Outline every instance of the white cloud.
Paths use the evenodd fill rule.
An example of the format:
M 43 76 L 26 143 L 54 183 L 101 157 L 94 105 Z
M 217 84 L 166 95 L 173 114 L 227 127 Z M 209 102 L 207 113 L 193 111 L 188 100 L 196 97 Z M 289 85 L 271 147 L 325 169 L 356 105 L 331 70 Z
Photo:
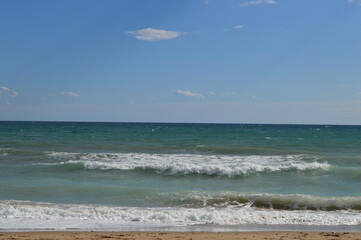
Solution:
M 184 34 L 187 34 L 184 32 L 180 32 L 164 30 L 157 29 L 151 28 L 148 28 L 144 29 L 125 32 L 130 35 L 131 35 L 140 40 L 148 41 L 152 41 L 167 40 L 176 38 Z
M 259 97 L 255 95 L 251 95 L 251 98 L 254 100 L 256 100 L 259 101 L 264 99 L 261 97 Z
M 244 28 L 244 25 L 237 25 L 235 26 L 230 29 L 227 28 L 223 30 L 225 31 L 226 32 L 227 32 L 233 29 L 237 29 L 235 30 L 239 29 Z
M 241 7 L 245 7 L 253 5 L 268 4 L 275 4 L 278 2 L 275 0 L 256 0 L 252 1 L 248 1 L 240 4 Z
M 235 92 L 217 92 L 211 91 L 206 94 L 212 95 L 227 96 L 231 96 L 239 94 Z
M 71 92 L 60 92 L 61 95 L 66 95 L 72 97 L 79 97 L 81 96 L 77 93 Z
M 356 3 L 361 6 L 361 0 L 348 0 L 349 3 Z
M 19 95 L 17 91 L 13 90 L 9 95 L 11 97 L 17 97 Z
M 0 86 L 0 91 L 10 91 L 10 88 L 4 86 Z
M 5 92 L 11 92 L 7 94 L 9 95 L 8 96 L 12 97 L 16 97 L 20 94 L 18 92 L 9 88 L 4 86 L 0 86 L 0 97 L 2 93 Z
M 176 90 L 176 94 L 185 96 L 194 97 L 198 97 L 204 99 L 204 96 L 201 94 L 192 92 L 188 90 Z

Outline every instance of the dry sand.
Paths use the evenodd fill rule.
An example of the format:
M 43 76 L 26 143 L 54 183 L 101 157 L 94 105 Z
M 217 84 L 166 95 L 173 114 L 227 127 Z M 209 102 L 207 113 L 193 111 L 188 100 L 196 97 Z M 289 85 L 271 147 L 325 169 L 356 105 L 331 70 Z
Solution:
M 249 240 L 247 239 L 256 240 L 282 240 L 291 239 L 304 240 L 308 239 L 321 240 L 337 240 L 356 239 L 361 240 L 361 232 L 283 232 L 220 232 L 216 233 L 212 232 L 0 232 L 0 239 L 3 240 L 45 240 L 49 239 L 54 240 L 84 240 L 104 239 L 107 240 L 117 239 L 130 240 L 207 240 Z

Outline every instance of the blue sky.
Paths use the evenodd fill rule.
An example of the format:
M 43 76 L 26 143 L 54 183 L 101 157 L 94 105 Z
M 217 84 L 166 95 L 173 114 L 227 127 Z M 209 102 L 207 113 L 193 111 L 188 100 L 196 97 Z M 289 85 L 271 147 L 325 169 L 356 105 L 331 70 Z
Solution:
M 0 120 L 114 121 L 275 123 L 361 124 L 361 0 L 152 0 L 66 0 L 60 1 L 38 0 L 2 0 L 0 4 Z

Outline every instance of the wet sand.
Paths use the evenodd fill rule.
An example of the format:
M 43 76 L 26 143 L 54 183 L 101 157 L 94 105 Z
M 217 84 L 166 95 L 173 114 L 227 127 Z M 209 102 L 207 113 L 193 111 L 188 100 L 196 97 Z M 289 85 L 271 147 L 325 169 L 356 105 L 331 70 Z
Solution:
M 56 240 L 84 240 L 107 239 L 112 240 L 112 239 L 135 240 L 207 240 L 249 240 L 247 239 L 256 240 L 284 240 L 289 239 L 304 240 L 308 239 L 321 240 L 343 240 L 350 239 L 361 240 L 361 232 L 0 232 L 0 239 L 3 240 L 49 240 L 47 239 Z

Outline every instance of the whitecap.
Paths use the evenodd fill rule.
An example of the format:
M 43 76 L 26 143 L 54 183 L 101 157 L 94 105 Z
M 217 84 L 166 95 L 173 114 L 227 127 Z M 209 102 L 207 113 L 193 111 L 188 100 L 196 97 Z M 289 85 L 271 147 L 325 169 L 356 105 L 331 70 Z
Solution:
M 84 154 L 80 153 L 53 152 L 48 154 L 53 158 L 63 160 L 60 164 L 68 163 L 69 164 L 77 164 L 81 163 L 88 169 L 110 170 L 111 169 L 125 170 L 144 169 L 151 169 L 159 173 L 166 173 L 172 175 L 178 175 L 197 174 L 212 175 L 232 177 L 240 176 L 260 172 L 293 171 L 291 170 L 301 171 L 314 170 L 318 169 L 323 170 L 328 170 L 331 166 L 326 162 L 319 162 L 317 157 L 306 155 L 283 155 L 269 156 L 253 155 L 245 156 L 223 155 L 178 154 L 158 154 L 136 153 L 88 153 Z
M 15 201 L 0 201 L 0 225 L 2 229 L 14 229 L 35 228 L 39 226 L 43 228 L 52 227 L 56 229 L 93 227 L 94 228 L 114 226 L 179 226 L 202 225 L 240 225 L 251 224 L 294 225 L 361 225 L 361 214 L 356 211 L 335 211 L 331 212 L 319 211 L 287 211 L 267 209 L 255 209 L 247 205 L 243 207 L 211 208 L 210 207 L 194 209 L 188 208 L 173 208 L 118 207 L 112 206 L 90 205 L 62 204 L 57 204 Z

